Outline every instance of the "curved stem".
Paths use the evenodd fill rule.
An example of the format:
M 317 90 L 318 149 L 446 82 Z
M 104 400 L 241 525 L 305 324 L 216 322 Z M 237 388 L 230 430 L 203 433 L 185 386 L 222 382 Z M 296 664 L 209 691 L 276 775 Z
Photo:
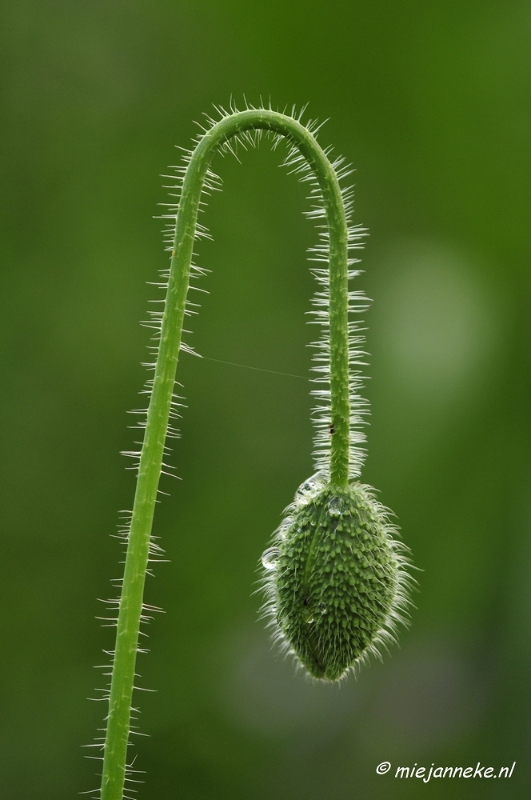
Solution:
M 314 136 L 297 120 L 274 111 L 258 109 L 238 112 L 223 118 L 204 134 L 192 155 L 184 178 L 176 222 L 175 239 L 159 348 L 140 461 L 117 624 L 117 634 L 110 693 L 102 779 L 101 800 L 122 800 L 126 770 L 126 759 L 129 736 L 131 707 L 145 576 L 149 554 L 149 544 L 180 346 L 200 199 L 209 165 L 215 152 L 232 137 L 248 130 L 262 129 L 282 135 L 298 148 L 319 185 L 325 208 L 329 240 L 329 307 L 331 426 L 330 481 L 333 486 L 344 487 L 348 485 L 350 408 L 349 397 L 348 298 L 348 229 L 343 200 L 336 173 Z

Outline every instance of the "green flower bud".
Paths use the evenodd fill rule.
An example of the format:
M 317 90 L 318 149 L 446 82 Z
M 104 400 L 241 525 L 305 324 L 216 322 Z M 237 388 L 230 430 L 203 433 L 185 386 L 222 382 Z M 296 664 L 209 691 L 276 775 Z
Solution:
M 264 609 L 275 629 L 275 636 L 282 644 L 314 678 L 331 681 L 338 680 L 370 654 L 379 654 L 379 645 L 394 639 L 393 633 L 396 622 L 405 622 L 403 612 L 408 604 L 407 589 L 412 580 L 405 570 L 408 560 L 404 554 L 407 548 L 395 539 L 396 527 L 390 524 L 387 510 L 375 499 L 372 488 L 355 482 L 344 488 L 333 487 L 316 476 L 302 485 L 275 536 L 274 545 L 263 556 L 264 577 L 263 582 L 267 597 Z

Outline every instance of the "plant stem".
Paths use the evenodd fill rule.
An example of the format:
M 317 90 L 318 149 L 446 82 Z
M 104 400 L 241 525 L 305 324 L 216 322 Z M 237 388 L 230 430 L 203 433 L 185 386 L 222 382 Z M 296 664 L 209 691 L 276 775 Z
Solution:
M 330 292 L 329 309 L 331 424 L 330 479 L 331 486 L 346 487 L 348 483 L 350 410 L 349 395 L 348 298 L 348 229 L 342 195 L 334 168 L 311 132 L 295 119 L 270 110 L 252 109 L 225 116 L 204 134 L 191 156 L 183 182 L 176 222 L 174 247 L 154 379 L 139 467 L 137 485 L 131 522 L 117 626 L 117 633 L 110 692 L 101 792 L 101 800 L 122 800 L 127 767 L 126 760 L 130 728 L 131 707 L 145 576 L 148 562 L 150 537 L 180 347 L 200 199 L 209 165 L 215 152 L 233 137 L 250 130 L 263 129 L 285 137 L 298 148 L 318 183 L 324 203 L 329 239 L 329 273 Z

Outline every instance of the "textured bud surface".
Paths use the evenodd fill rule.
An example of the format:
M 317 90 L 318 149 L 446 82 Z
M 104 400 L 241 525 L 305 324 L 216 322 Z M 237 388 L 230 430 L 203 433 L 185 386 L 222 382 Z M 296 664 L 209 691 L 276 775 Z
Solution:
M 374 497 L 371 488 L 356 482 L 343 489 L 332 487 L 315 478 L 302 485 L 275 537 L 275 545 L 264 554 L 262 561 L 265 572 L 264 583 L 268 599 L 265 610 L 272 618 L 277 636 L 314 678 L 332 681 L 340 679 L 346 671 L 371 653 L 378 653 L 378 645 L 392 639 L 395 622 L 404 622 L 401 612 L 408 603 L 406 591 L 410 579 L 404 569 L 408 561 L 404 556 L 405 546 L 392 537 L 397 529 L 390 524 L 386 510 Z

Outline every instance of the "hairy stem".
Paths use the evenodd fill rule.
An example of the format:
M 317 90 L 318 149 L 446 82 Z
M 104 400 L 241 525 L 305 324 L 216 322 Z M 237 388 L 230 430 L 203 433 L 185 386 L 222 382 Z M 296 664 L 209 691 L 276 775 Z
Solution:
M 328 232 L 330 297 L 329 302 L 331 443 L 330 456 L 330 481 L 332 486 L 345 488 L 348 484 L 350 407 L 349 395 L 348 290 L 348 228 L 342 195 L 334 168 L 311 132 L 295 119 L 270 110 L 252 109 L 226 116 L 205 133 L 191 156 L 183 183 L 176 223 L 175 238 L 158 354 L 139 467 L 137 486 L 130 529 L 117 626 L 117 634 L 112 675 L 102 777 L 101 800 L 122 800 L 126 773 L 126 761 L 130 727 L 131 707 L 145 576 L 148 562 L 151 531 L 181 340 L 200 199 L 208 169 L 214 153 L 234 136 L 249 130 L 267 130 L 283 136 L 301 152 L 319 186 L 323 201 Z

